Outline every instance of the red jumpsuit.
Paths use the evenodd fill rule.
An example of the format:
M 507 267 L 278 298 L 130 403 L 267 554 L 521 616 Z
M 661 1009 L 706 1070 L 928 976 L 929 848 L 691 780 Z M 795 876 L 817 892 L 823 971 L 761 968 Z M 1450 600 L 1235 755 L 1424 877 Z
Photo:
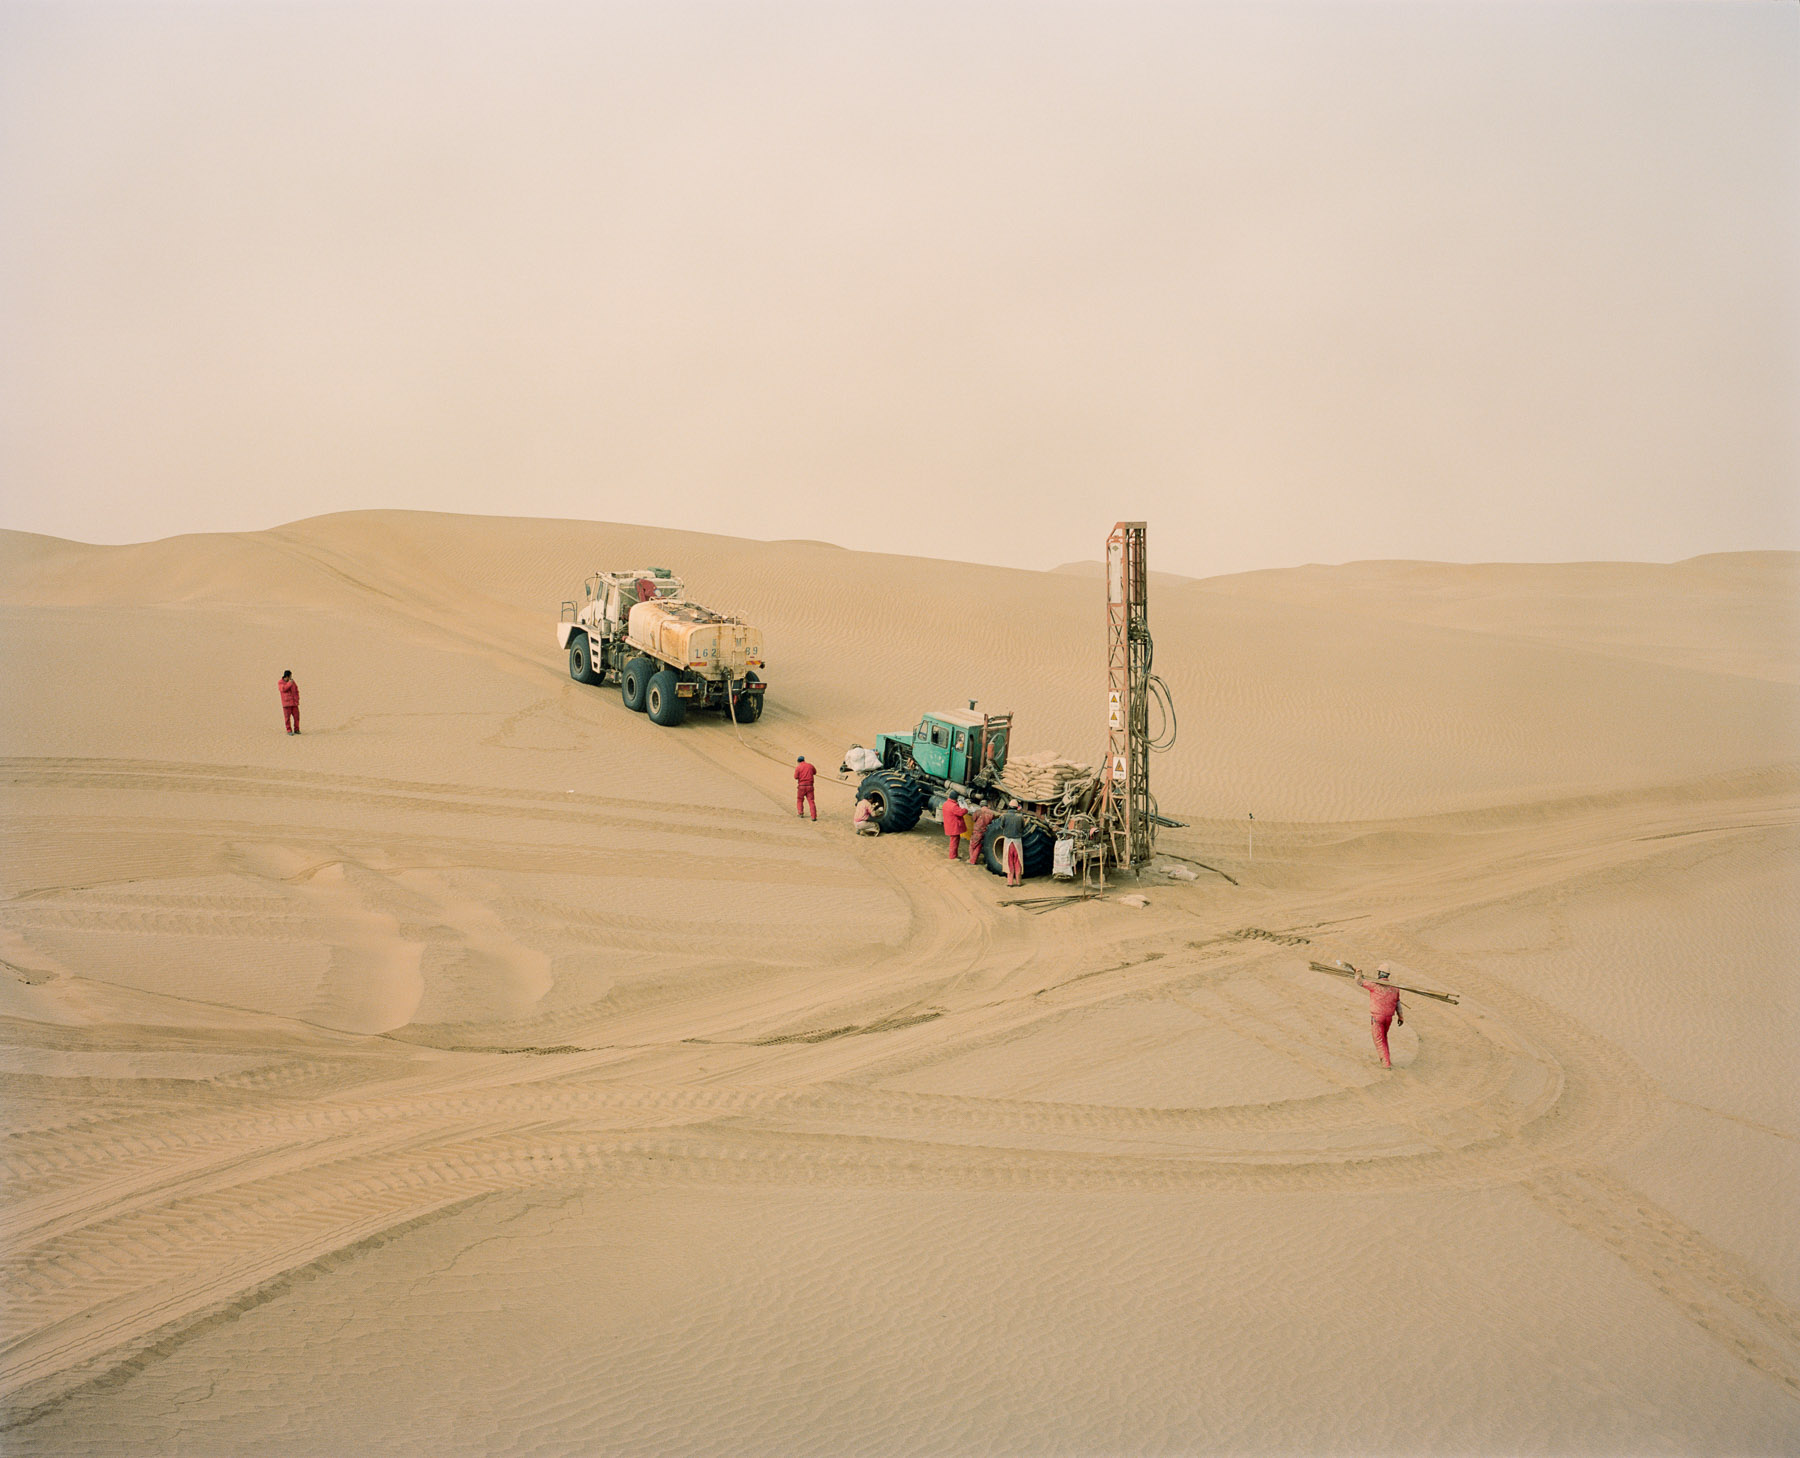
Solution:
M 1392 1067 L 1387 1035 L 1390 1025 L 1397 1020 L 1403 1026 L 1404 1018 L 1400 1006 L 1400 995 L 1397 989 L 1383 982 L 1358 980 L 1370 993 L 1372 1038 L 1385 1066 Z
M 810 806 L 812 820 L 816 822 L 817 813 L 814 783 L 816 769 L 811 763 L 803 761 L 797 765 L 794 773 L 797 783 L 796 802 L 798 815 L 805 816 Z
M 942 822 L 945 835 L 948 841 L 948 858 L 955 860 L 960 858 L 962 836 L 965 830 L 967 819 L 966 813 L 959 803 L 947 800 L 942 807 Z
M 969 835 L 970 843 L 968 861 L 972 866 L 979 860 L 989 826 L 996 817 L 994 811 L 982 806 L 973 811 L 969 817 Z
M 284 678 L 278 681 L 278 688 L 283 711 L 284 727 L 289 734 L 297 734 L 299 730 L 299 695 L 297 683 L 290 678 Z

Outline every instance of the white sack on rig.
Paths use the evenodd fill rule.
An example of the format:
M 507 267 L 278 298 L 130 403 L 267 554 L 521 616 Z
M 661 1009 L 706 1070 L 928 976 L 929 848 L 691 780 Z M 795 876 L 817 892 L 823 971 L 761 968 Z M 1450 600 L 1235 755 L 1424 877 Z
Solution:
M 1040 802 L 1060 799 L 1070 788 L 1080 788 L 1092 783 L 1095 774 L 1093 766 L 1065 759 L 1054 751 L 1040 751 L 1032 753 L 1010 755 L 999 779 L 1000 785 L 1011 794 L 1023 800 Z

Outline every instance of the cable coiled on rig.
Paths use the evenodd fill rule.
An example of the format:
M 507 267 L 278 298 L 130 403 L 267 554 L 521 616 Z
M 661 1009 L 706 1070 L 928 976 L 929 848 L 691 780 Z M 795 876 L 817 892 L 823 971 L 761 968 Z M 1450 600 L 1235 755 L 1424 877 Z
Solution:
M 1178 731 L 1178 721 L 1171 694 L 1164 680 L 1152 672 L 1154 660 L 1154 640 L 1146 629 L 1141 636 L 1145 649 L 1146 688 L 1149 700 L 1157 705 L 1162 714 L 1163 722 L 1158 732 L 1149 739 L 1148 746 L 1152 752 L 1164 752 L 1175 744 Z
M 1147 680 L 1151 701 L 1158 705 L 1163 715 L 1164 722 L 1161 731 L 1150 739 L 1148 747 L 1155 752 L 1165 751 L 1172 747 L 1176 740 L 1178 729 L 1178 720 L 1169 690 L 1163 679 L 1153 675 Z

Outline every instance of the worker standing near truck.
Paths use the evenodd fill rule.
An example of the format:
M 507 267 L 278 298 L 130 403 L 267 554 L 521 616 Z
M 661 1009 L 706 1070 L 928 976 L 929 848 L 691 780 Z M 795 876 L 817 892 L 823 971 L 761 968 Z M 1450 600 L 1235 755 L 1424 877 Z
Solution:
M 798 757 L 796 769 L 794 775 L 797 785 L 796 797 L 797 815 L 804 817 L 810 807 L 812 821 L 817 822 L 817 810 L 814 784 L 816 769 L 803 755 Z
M 1389 985 L 1390 964 L 1385 961 L 1378 965 L 1375 981 L 1369 981 L 1359 976 L 1356 981 L 1369 992 L 1371 1005 L 1371 1025 L 1373 1042 L 1381 1057 L 1384 1067 L 1392 1067 L 1388 1039 L 1388 1030 L 1392 1023 L 1405 1024 L 1399 990 Z
M 989 826 L 996 817 L 996 812 L 987 806 L 977 805 L 969 814 L 969 836 L 970 842 L 968 858 L 969 864 L 974 865 L 978 863 Z
M 1006 809 L 999 817 L 993 832 L 1004 838 L 1003 854 L 1008 886 L 1021 886 L 1024 877 L 1023 848 L 1025 825 L 1017 800 L 1008 800 Z
M 284 727 L 288 734 L 296 736 L 299 732 L 299 694 L 297 682 L 293 679 L 290 671 L 285 669 L 277 685 L 283 711 Z
M 967 814 L 953 793 L 944 802 L 941 813 L 941 817 L 944 833 L 948 841 L 948 858 L 954 861 L 960 859 L 962 837 L 967 826 Z

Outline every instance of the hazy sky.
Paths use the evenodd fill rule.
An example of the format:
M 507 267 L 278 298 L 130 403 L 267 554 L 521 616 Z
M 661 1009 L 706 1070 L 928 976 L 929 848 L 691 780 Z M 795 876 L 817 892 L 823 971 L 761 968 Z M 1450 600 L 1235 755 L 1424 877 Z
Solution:
M 1115 517 L 1149 519 L 1153 566 L 1194 573 L 1372 557 L 1655 560 L 1800 542 L 1800 12 L 1793 3 L 1593 4 L 753 3 L 0 4 L 0 525 L 103 542 L 263 525 L 373 505 L 617 520 L 1033 566 L 1096 556 Z

